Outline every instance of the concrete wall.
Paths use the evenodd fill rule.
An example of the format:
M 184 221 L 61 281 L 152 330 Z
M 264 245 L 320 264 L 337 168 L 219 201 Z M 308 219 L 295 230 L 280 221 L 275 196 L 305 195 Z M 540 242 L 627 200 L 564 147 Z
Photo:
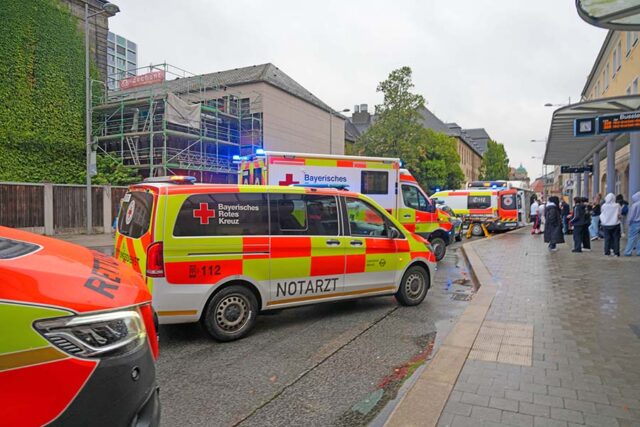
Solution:
M 266 150 L 329 154 L 344 154 L 344 119 L 334 115 L 330 123 L 330 113 L 268 84 L 262 82 L 260 90 L 263 96 L 264 146 Z M 330 128 L 332 136 L 330 145 Z

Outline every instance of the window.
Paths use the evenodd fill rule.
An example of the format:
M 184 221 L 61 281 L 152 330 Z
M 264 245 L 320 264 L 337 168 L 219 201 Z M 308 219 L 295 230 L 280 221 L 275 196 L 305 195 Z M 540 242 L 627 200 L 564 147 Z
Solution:
M 614 48 L 613 65 L 613 74 L 615 75 L 620 68 L 621 66 L 621 57 L 622 55 L 621 40 L 619 40 L 615 49 Z
M 127 62 L 127 70 L 130 71 L 134 71 L 136 69 L 136 65 L 135 64 L 131 62 Z
M 126 46 L 126 41 L 127 41 L 124 37 L 117 35 L 116 36 L 116 40 L 118 45 L 125 46 Z
M 503 194 L 501 197 L 501 205 L 502 209 L 508 210 L 512 210 L 515 209 L 516 203 L 514 194 Z
M 108 45 L 107 50 L 108 54 L 115 54 L 115 47 L 112 43 L 108 43 Z
M 354 198 L 346 198 L 347 210 L 349 220 L 351 236 L 386 237 L 388 231 L 387 222 L 384 216 L 372 206 L 362 200 Z
M 627 87 L 626 90 L 626 95 L 631 95 L 632 91 L 632 89 L 631 85 Z
M 604 73 L 604 89 L 605 91 L 608 87 L 609 83 L 609 64 L 608 62 L 605 66 Z
M 637 77 L 633 80 L 632 85 L 631 95 L 632 94 L 638 94 L 638 79 Z
M 269 214 L 268 213 L 266 195 L 249 193 L 226 193 L 222 194 L 201 194 L 189 196 L 183 204 L 177 217 L 173 232 L 174 236 L 230 236 L 253 235 L 268 235 Z
M 491 207 L 491 196 L 468 196 L 468 209 L 487 209 Z
M 121 46 L 117 46 L 117 53 L 122 56 L 124 57 L 126 54 L 126 50 L 125 48 Z
M 622 192 L 622 175 L 617 169 L 615 172 L 615 194 L 621 194 Z
M 136 43 L 129 40 L 127 42 L 127 48 L 130 50 L 135 51 L 133 52 L 137 51 L 137 45 Z
M 336 197 L 328 196 L 293 194 L 272 194 L 270 198 L 271 222 L 271 234 L 276 235 L 297 235 L 320 236 L 335 236 L 339 234 L 338 211 Z
M 633 45 L 635 46 L 638 41 L 638 32 L 633 32 Z
M 117 66 L 122 69 L 124 70 L 125 68 L 125 60 L 121 58 L 117 58 Z
M 115 39 L 115 34 L 109 31 L 108 34 L 108 41 L 113 42 Z
M 612 60 L 613 65 L 612 72 L 612 77 L 615 77 L 618 67 L 618 51 L 617 47 L 613 49 Z
M 429 211 L 430 203 L 422 193 L 416 186 L 408 185 L 402 185 L 402 193 L 405 206 L 409 208 L 418 210 L 423 211 Z
M 361 189 L 360 193 L 365 194 L 388 194 L 388 172 L 368 171 L 361 171 Z
M 631 50 L 631 48 L 633 44 L 633 32 L 626 32 L 626 56 L 628 56 Z
M 129 50 L 127 50 L 126 59 L 132 62 L 136 62 L 136 53 Z
M 146 233 L 149 227 L 154 198 L 151 193 L 141 192 L 131 192 L 126 194 L 122 201 L 117 222 L 117 226 L 120 233 L 125 236 L 133 238 L 139 238 Z
M 107 56 L 108 60 L 108 65 L 114 65 L 115 61 L 115 57 L 112 55 L 110 54 Z

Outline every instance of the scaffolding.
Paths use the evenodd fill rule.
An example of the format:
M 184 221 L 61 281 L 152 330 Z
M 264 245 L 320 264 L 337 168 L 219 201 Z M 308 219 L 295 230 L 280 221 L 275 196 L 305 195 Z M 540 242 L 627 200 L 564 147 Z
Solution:
M 263 146 L 262 103 L 261 95 L 254 92 L 243 92 L 218 84 L 206 75 L 197 76 L 167 64 L 144 67 L 139 74 L 159 70 L 165 72 L 165 82 L 123 91 L 103 91 L 102 95 L 94 97 L 92 131 L 98 154 L 111 156 L 128 167 L 135 168 L 142 177 L 182 174 L 194 176 L 201 182 L 237 182 L 237 166 L 233 157 L 250 155 Z M 199 104 L 199 118 L 196 122 L 178 123 L 167 114 L 170 93 L 192 106 Z

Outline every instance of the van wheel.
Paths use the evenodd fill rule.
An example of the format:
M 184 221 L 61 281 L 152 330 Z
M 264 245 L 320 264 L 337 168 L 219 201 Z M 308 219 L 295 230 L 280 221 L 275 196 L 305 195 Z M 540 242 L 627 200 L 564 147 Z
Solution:
M 433 237 L 429 239 L 429 241 L 433 248 L 436 261 L 439 261 L 443 259 L 446 253 L 446 243 L 444 239 L 440 237 Z
M 484 234 L 484 232 L 481 225 L 477 223 L 474 223 L 472 226 L 472 235 L 475 236 L 483 236 Z
M 428 274 L 423 267 L 415 266 L 408 269 L 401 280 L 399 290 L 396 292 L 395 297 L 401 305 L 408 306 L 412 306 L 420 304 L 424 299 L 430 286 L 430 279 Z
M 233 285 L 220 291 L 209 301 L 202 320 L 203 325 L 209 334 L 216 340 L 225 342 L 243 338 L 254 327 L 258 310 L 258 305 L 256 297 L 250 290 L 243 286 L 237 285 Z

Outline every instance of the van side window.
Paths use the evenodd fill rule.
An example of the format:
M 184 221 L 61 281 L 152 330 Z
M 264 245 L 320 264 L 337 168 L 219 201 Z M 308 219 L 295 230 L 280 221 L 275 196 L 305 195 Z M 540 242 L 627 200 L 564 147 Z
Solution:
M 338 219 L 338 210 L 336 198 L 332 196 L 328 196 L 301 194 L 270 194 L 271 222 L 271 235 L 284 235 L 335 236 L 339 234 Z
M 123 235 L 132 238 L 139 238 L 146 233 L 149 227 L 153 206 L 154 197 L 151 193 L 138 191 L 133 191 L 126 194 L 122 201 L 117 222 L 118 231 Z
M 382 237 L 387 235 L 387 220 L 377 209 L 360 199 L 346 197 L 347 212 L 349 220 L 351 236 L 355 236 Z
M 468 209 L 487 209 L 491 207 L 491 196 L 468 196 Z
M 514 194 L 503 194 L 501 197 L 501 201 L 502 209 L 509 210 L 515 209 L 515 204 L 516 206 Z
M 420 190 L 416 187 L 411 185 L 402 185 L 402 193 L 405 206 L 412 209 L 428 212 L 430 204 L 428 200 L 424 196 Z
M 367 171 L 363 170 L 361 173 L 361 194 L 388 194 L 388 187 L 389 173 L 385 171 Z
M 183 204 L 179 212 L 173 232 L 174 236 L 228 236 L 251 235 L 268 235 L 269 216 L 266 195 L 255 193 L 220 193 L 218 194 L 199 194 L 188 197 Z

